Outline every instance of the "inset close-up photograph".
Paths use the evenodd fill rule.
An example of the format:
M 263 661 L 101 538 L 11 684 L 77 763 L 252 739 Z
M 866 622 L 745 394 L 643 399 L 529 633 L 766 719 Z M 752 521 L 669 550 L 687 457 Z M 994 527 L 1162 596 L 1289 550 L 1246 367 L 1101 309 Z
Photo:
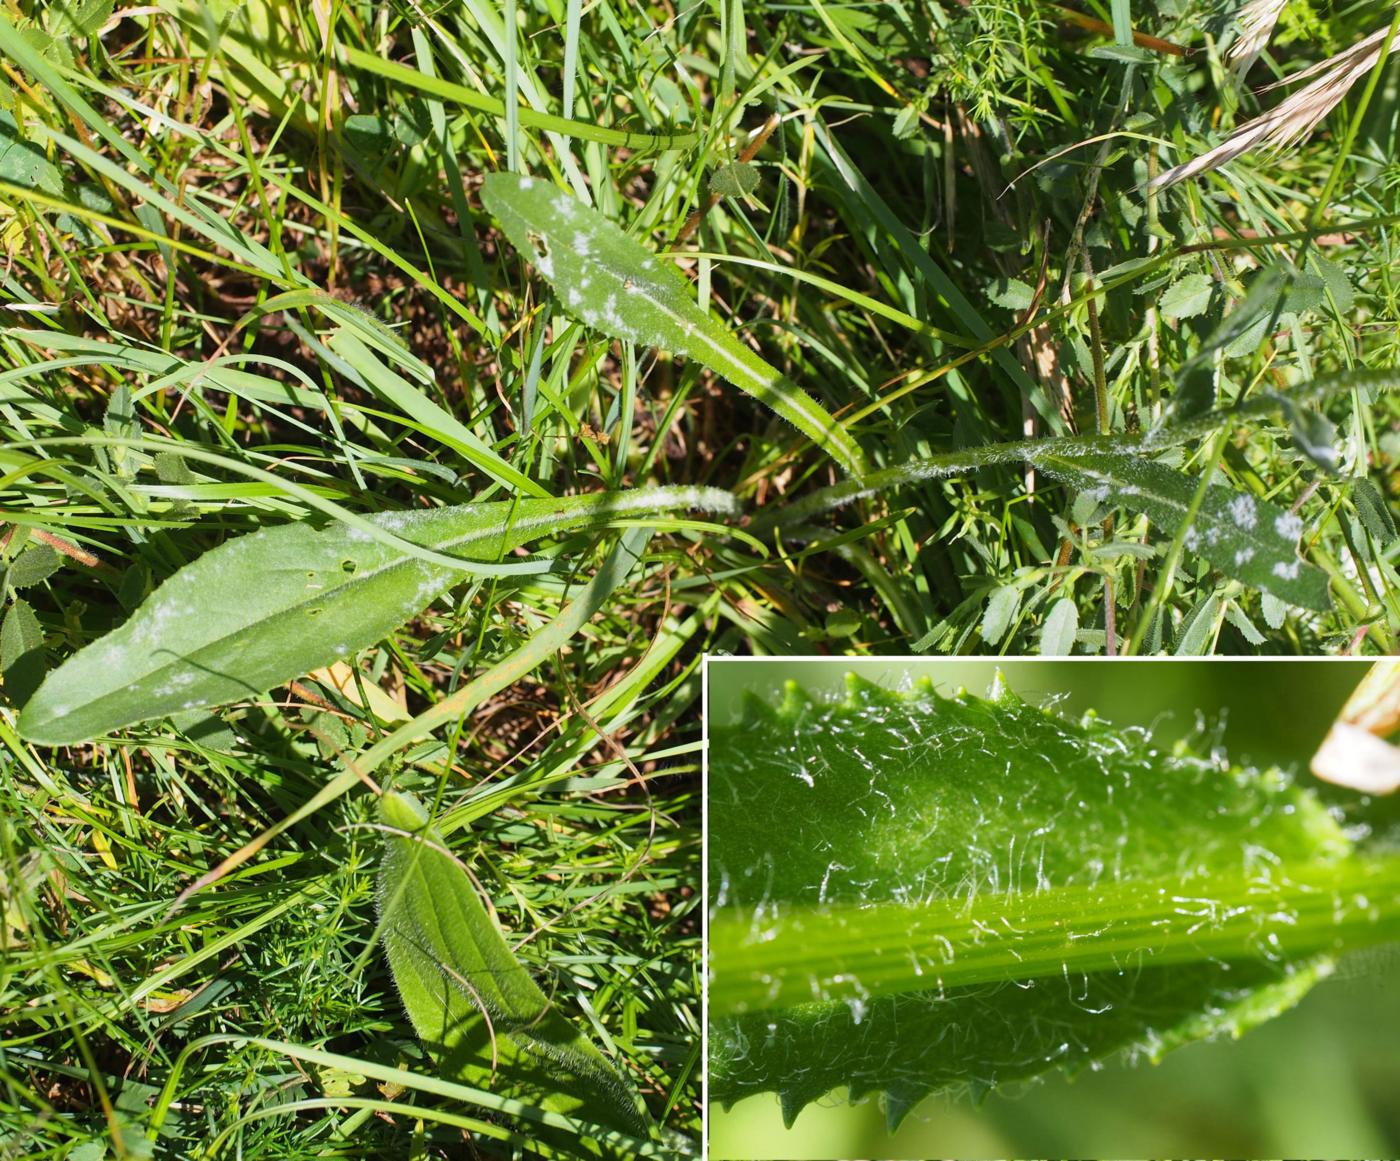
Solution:
M 1400 670 L 1390 662 L 1152 662 L 752 660 L 708 658 L 708 1152 L 713 1159 L 1076 1156 L 1388 1156 L 1400 1141 L 1393 1094 L 1400 1079 L 1400 987 L 1400 752 L 1387 740 L 1400 724 Z

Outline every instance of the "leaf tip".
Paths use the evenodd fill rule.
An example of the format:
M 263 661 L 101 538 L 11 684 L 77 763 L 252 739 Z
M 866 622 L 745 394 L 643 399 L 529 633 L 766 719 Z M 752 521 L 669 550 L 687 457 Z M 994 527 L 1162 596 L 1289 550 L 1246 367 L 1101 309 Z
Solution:
M 794 1090 L 785 1090 L 779 1094 L 781 1113 L 785 1128 L 790 1130 L 793 1126 L 797 1117 L 805 1106 L 807 1102 L 805 1096 Z
M 925 1094 L 908 1087 L 900 1087 L 887 1090 L 884 1097 L 883 1104 L 888 1134 L 892 1135 L 897 1131 L 908 1114 L 919 1102 Z
M 889 702 L 892 696 L 899 697 L 875 683 L 851 671 L 845 675 L 846 696 L 843 703 L 846 708 L 851 709 L 880 702 Z
M 427 826 L 429 822 L 429 817 L 424 807 L 413 796 L 395 791 L 387 791 L 381 797 L 379 805 L 380 816 L 386 826 L 398 831 L 415 832 Z
M 1007 680 L 1004 671 L 998 668 L 995 673 L 988 689 L 988 700 L 1000 706 L 1007 707 L 1016 707 L 1024 704 L 1023 700 L 1011 687 Z
M 791 718 L 797 717 L 806 709 L 812 705 L 812 699 L 796 680 L 787 680 L 784 686 L 784 696 L 779 711 L 780 715 Z

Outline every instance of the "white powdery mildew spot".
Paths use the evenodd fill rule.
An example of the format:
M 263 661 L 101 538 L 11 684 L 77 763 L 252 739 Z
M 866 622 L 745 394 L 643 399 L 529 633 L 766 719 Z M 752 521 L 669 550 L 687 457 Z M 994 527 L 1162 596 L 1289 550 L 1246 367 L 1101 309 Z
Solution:
M 1295 560 L 1290 562 L 1279 562 L 1274 564 L 1272 571 L 1275 576 L 1283 579 L 1292 580 L 1298 578 L 1301 561 Z
M 1224 534 L 1222 529 L 1216 526 L 1212 526 L 1207 532 L 1206 537 L 1207 544 L 1212 547 L 1219 543 Z
M 1245 548 L 1236 551 L 1234 555 L 1234 562 L 1237 567 L 1247 563 L 1255 554 L 1254 548 Z
M 1230 502 L 1229 507 L 1230 515 L 1237 527 L 1243 530 L 1252 530 L 1257 524 L 1257 509 L 1254 499 L 1247 495 L 1237 495 Z
M 575 253 L 578 257 L 585 258 L 591 254 L 591 246 L 588 238 L 582 231 L 576 231 L 573 237 L 572 246 Z
M 566 295 L 567 299 L 568 305 L 576 310 L 582 306 L 583 301 L 583 297 L 580 291 L 576 288 L 570 288 Z
M 1191 526 L 1186 532 L 1183 543 L 1187 549 L 1193 552 L 1197 550 L 1200 543 L 1200 534 L 1196 526 Z
M 1296 542 L 1301 536 L 1304 530 L 1303 520 L 1296 514 L 1292 512 L 1284 512 L 1274 520 L 1275 531 L 1282 537 L 1290 541 Z
M 523 192 L 530 190 L 534 184 L 534 178 L 522 174 L 518 179 L 518 189 Z
M 539 272 L 546 278 L 552 280 L 554 276 L 554 267 L 552 256 L 542 251 L 537 251 L 534 255 L 534 262 Z
M 575 217 L 577 210 L 577 204 L 575 199 L 561 193 L 554 201 L 554 211 L 565 221 L 570 221 Z

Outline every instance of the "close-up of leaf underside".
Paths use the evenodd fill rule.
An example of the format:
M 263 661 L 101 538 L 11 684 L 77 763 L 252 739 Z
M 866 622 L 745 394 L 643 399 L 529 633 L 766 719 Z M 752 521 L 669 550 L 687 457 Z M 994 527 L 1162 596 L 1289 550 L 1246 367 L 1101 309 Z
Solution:
M 986 701 L 963 692 L 944 698 L 925 682 L 906 694 L 850 678 L 843 701 L 814 701 L 793 684 L 777 706 L 750 697 L 741 723 L 712 728 L 710 743 L 710 1098 L 726 1106 L 755 1093 L 777 1092 L 789 1126 L 807 1104 L 843 1087 L 853 1100 L 879 1092 L 892 1130 L 921 1099 L 945 1089 L 979 1093 L 1059 1068 L 1073 1073 L 1121 1052 L 1150 1060 L 1191 1041 L 1242 1033 L 1290 1007 L 1330 971 L 1336 952 L 1400 937 L 1400 859 L 1360 852 L 1319 798 L 1280 772 L 1234 767 L 1219 755 L 1158 746 L 1142 729 L 1117 729 L 1088 715 L 1078 723 L 1024 702 L 999 682 Z

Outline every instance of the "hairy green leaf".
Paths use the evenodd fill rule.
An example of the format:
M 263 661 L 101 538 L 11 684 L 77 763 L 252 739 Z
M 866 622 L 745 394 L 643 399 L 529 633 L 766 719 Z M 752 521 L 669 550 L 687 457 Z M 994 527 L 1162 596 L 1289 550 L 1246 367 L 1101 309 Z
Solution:
M 487 176 L 481 195 L 516 248 L 556 290 L 568 312 L 591 327 L 621 340 L 657 347 L 692 358 L 759 400 L 830 454 L 846 470 L 858 475 L 864 468 L 864 455 L 850 434 L 808 394 L 732 336 L 726 328 L 697 304 L 688 283 L 671 264 L 658 258 L 604 216 L 551 184 L 526 176 L 499 173 Z
M 1268 501 L 1219 485 L 1210 485 L 1186 535 L 1185 546 L 1233 578 L 1294 605 L 1324 611 L 1330 608 L 1326 574 L 1298 558 L 1298 544 L 1305 527 L 1299 516 Z M 1173 535 L 1186 517 L 1199 481 L 1154 461 L 1131 455 L 1107 454 L 1072 457 L 1051 453 L 1026 457 L 1040 469 L 1103 503 L 1118 504 L 1144 514 L 1163 531 Z
M 62 194 L 63 184 L 61 172 L 46 156 L 43 150 L 20 135 L 19 126 L 12 114 L 6 111 L 0 111 L 0 181 L 54 195 Z
M 1175 319 L 1192 317 L 1203 313 L 1207 308 L 1215 284 L 1207 274 L 1194 273 L 1187 275 L 1168 288 L 1161 298 L 1160 309 L 1164 317 Z
M 3 675 L 5 692 L 12 705 L 22 705 L 28 700 L 40 683 L 44 669 L 42 629 L 31 606 L 24 599 L 16 599 L 6 611 L 0 625 L 0 671 Z
M 438 1060 L 444 1076 L 507 1097 L 528 1101 L 547 1111 L 572 1115 L 636 1138 L 650 1135 L 650 1122 L 642 1102 L 607 1059 L 544 992 L 514 956 L 463 866 L 451 854 L 418 801 L 392 791 L 381 798 L 381 816 L 388 832 L 378 888 L 382 938 L 397 987 L 414 1028 Z
M 8 581 L 16 589 L 26 588 L 39 584 L 58 570 L 62 563 L 58 553 L 49 544 L 38 542 L 29 545 L 18 555 L 9 568 Z
M 528 541 L 620 520 L 691 508 L 726 513 L 734 511 L 733 496 L 717 489 L 682 487 L 491 503 L 376 515 L 368 520 L 371 529 L 391 533 L 386 544 L 359 528 L 336 524 L 317 530 L 304 522 L 260 530 L 212 549 L 165 581 L 122 626 L 75 654 L 50 675 L 21 714 L 19 729 L 28 739 L 45 744 L 73 744 L 143 720 L 248 698 L 377 642 L 424 608 L 462 577 L 459 569 L 416 556 L 406 549 L 416 545 L 460 558 L 462 571 L 497 560 Z
M 854 1097 L 882 1091 L 892 1125 L 929 1092 L 952 1087 L 984 1089 L 1062 1067 L 1074 1071 L 1122 1049 L 1152 1057 L 1197 1038 L 1241 1032 L 1289 1006 L 1328 970 L 1327 952 L 1400 937 L 1400 859 L 1361 857 L 1318 799 L 1280 774 L 1242 770 L 1182 748 L 1163 753 L 1140 731 L 1119 731 L 1091 717 L 1073 724 L 997 688 L 990 699 L 937 696 L 927 683 L 904 695 L 851 678 L 844 702 L 812 702 L 793 684 L 777 708 L 752 701 L 741 724 L 712 728 L 710 746 L 710 1094 L 725 1104 L 763 1090 L 778 1092 L 789 1124 L 805 1104 L 845 1085 Z
M 709 180 L 710 191 L 717 196 L 735 198 L 746 197 L 754 192 L 759 184 L 759 175 L 757 170 L 751 163 L 735 162 L 721 166 L 712 173 Z

